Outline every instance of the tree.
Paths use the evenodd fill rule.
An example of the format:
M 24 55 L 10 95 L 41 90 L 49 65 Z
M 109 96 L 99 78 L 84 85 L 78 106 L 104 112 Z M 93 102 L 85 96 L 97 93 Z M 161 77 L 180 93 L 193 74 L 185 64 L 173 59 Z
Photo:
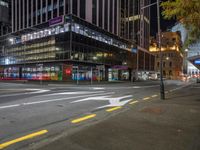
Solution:
M 186 42 L 186 45 L 192 44 L 196 42 L 196 41 L 200 39 L 200 0 L 169 0 L 167 1 L 162 3 L 161 5 L 163 8 L 164 9 L 162 13 L 165 19 L 175 19 L 178 21 L 179 21 L 184 24 L 184 25 L 188 31 L 188 38 Z

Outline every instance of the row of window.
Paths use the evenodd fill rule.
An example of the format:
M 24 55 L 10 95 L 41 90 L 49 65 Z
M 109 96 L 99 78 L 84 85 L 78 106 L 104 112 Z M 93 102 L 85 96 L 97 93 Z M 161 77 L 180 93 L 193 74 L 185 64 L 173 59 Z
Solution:
M 177 59 L 177 53 L 163 53 L 162 56 L 165 57 L 170 57 L 168 58 L 176 57 Z M 159 58 L 160 56 L 160 54 L 157 54 L 156 57 Z
M 165 62 L 163 62 L 163 67 L 167 67 L 167 63 Z M 171 61 L 170 61 L 168 66 L 171 67 L 173 66 L 171 65 L 173 65 Z M 160 62 L 157 62 L 157 67 L 160 67 Z
M 126 45 L 126 44 L 114 39 L 110 37 L 95 31 L 81 25 L 76 23 L 72 23 L 71 26 L 71 30 L 76 33 L 86 36 L 105 43 L 108 44 L 118 47 L 123 49 L 130 50 L 130 46 Z M 58 34 L 60 33 L 67 32 L 70 30 L 70 23 L 66 23 L 66 24 L 54 27 L 53 27 L 39 31 L 32 33 L 24 35 L 22 35 L 21 39 L 17 38 L 11 39 L 11 44 L 15 44 L 28 41 L 45 37 Z
M 62 7 L 64 6 L 64 2 L 63 1 L 59 1 L 59 6 L 57 4 L 57 3 L 52 4 L 47 6 L 48 7 L 44 7 L 42 8 L 37 10 L 37 15 L 35 10 L 34 14 L 33 12 L 33 16 L 37 16 L 36 15 L 38 16 L 42 14 L 46 14 L 44 13 L 49 12 L 51 11 L 60 8 L 58 7 Z
M 5 54 L 9 54 L 14 52 L 18 52 L 22 51 L 20 52 L 31 50 L 32 52 L 32 50 L 47 46 L 50 46 L 55 44 L 55 39 L 53 39 L 39 43 L 31 44 L 26 45 L 26 44 L 22 46 L 17 46 L 10 48 L 6 49 L 8 50 L 3 53 Z

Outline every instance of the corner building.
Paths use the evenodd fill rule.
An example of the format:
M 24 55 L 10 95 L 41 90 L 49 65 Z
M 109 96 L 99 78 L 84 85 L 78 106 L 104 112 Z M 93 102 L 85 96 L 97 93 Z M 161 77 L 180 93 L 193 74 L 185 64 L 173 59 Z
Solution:
M 121 15 L 120 17 L 121 4 L 121 0 L 16 0 L 12 2 L 12 29 L 13 33 L 7 36 L 7 41 L 1 43 L 0 47 L 1 51 L 0 62 L 3 69 L 1 72 L 1 76 L 5 78 L 19 78 L 33 80 L 58 80 L 63 81 L 84 80 L 110 80 L 130 80 L 131 76 L 131 71 L 136 68 L 136 53 L 132 53 L 132 48 L 136 46 L 135 43 L 121 36 Z

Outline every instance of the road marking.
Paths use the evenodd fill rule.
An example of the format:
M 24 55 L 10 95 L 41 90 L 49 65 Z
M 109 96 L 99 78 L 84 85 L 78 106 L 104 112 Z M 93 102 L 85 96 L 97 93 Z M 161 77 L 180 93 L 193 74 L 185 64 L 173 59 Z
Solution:
M 113 92 L 109 92 L 107 93 L 103 93 L 95 94 L 87 95 L 83 95 L 71 97 L 64 98 L 58 99 L 45 100 L 41 101 L 30 102 L 18 104 L 4 106 L 0 106 L 0 109 L 10 108 L 15 107 L 23 106 L 32 105 L 44 103 L 54 102 L 59 101 L 64 101 L 69 99 L 80 98 L 92 96 L 96 96 L 104 94 L 105 95 L 110 95 L 115 93 Z
M 106 88 L 100 87 L 93 87 L 93 90 L 101 90 Z
M 0 97 L 3 97 L 1 98 L 6 97 L 17 96 L 27 94 L 35 94 L 44 93 L 49 91 L 51 90 L 37 89 L 24 89 L 25 93 L 21 93 L 11 94 L 1 95 Z M 30 92 L 33 91 L 35 92 Z
M 90 97 L 79 100 L 77 100 L 70 103 L 75 103 L 87 101 L 109 101 L 109 104 L 107 105 L 102 106 L 95 109 L 100 109 L 108 107 L 111 107 L 122 106 L 131 101 L 132 99 L 132 98 L 130 99 L 121 101 L 121 100 L 126 98 L 132 97 L 132 95 L 128 95 L 120 97 L 113 97 L 107 96 L 103 95 L 105 96 L 100 96 Z
M 15 104 L 17 105 L 12 105 L 4 106 L 0 106 L 0 109 L 10 108 L 15 107 L 19 107 L 21 105 L 19 104 Z
M 83 94 L 87 94 L 98 93 L 102 93 L 106 91 L 91 91 L 93 92 L 89 91 L 80 91 L 78 92 L 66 92 L 56 93 L 44 95 L 42 95 L 43 97 L 48 96 L 52 96 L 57 95 L 55 96 L 60 95 L 72 95 Z
M 154 98 L 158 96 L 157 94 L 153 95 L 150 97 Z
M 150 98 L 151 97 L 147 97 L 143 98 L 143 100 L 149 100 Z
M 29 105 L 38 104 L 51 102 L 60 101 L 64 101 L 70 99 L 79 98 L 91 96 L 103 95 L 101 94 L 107 95 L 114 94 L 114 92 L 111 92 L 107 93 L 102 93 L 89 95 L 85 95 L 70 97 L 58 99 L 47 100 L 41 101 L 31 102 L 27 103 L 23 103 L 23 105 Z
M 27 135 L 13 140 L 0 144 L 0 149 L 6 148 L 7 147 L 16 143 L 21 142 L 25 140 L 26 140 L 39 136 L 47 133 L 49 131 L 45 130 L 43 130 Z
M 71 121 L 72 124 L 73 122 L 73 124 L 81 122 L 92 118 L 96 117 L 96 114 L 90 114 L 92 115 L 85 116 Z
M 34 91 L 35 92 L 30 92 L 30 94 L 35 94 L 44 93 L 49 91 L 51 90 L 39 89 L 29 89 Z
M 120 106 L 112 108 L 105 110 L 108 112 L 110 112 L 123 108 Z
M 130 105 L 135 104 L 139 102 L 140 101 L 135 100 L 137 101 L 133 101 L 128 104 L 132 104 Z

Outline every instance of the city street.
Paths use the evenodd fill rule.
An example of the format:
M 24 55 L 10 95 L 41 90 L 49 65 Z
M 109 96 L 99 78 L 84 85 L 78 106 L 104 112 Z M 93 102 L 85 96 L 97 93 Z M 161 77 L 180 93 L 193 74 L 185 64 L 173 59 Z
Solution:
M 122 111 L 121 106 L 128 107 L 128 104 L 145 101 L 152 99 L 159 98 L 159 81 L 147 81 L 149 82 L 123 83 L 115 83 L 96 85 L 75 85 L 53 84 L 45 85 L 13 83 L 0 83 L 0 144 L 0 149 L 6 148 L 11 149 L 22 149 L 22 147 L 27 149 L 40 141 L 45 141 L 45 140 L 58 137 L 62 132 L 67 131 L 68 133 L 84 127 L 107 118 Z M 166 93 L 175 91 L 189 84 L 178 81 L 165 81 L 166 89 Z
M 189 1 L 183 0 L 96 0 L 0 0 L 0 150 L 200 150 L 200 44 L 200 0 Z

